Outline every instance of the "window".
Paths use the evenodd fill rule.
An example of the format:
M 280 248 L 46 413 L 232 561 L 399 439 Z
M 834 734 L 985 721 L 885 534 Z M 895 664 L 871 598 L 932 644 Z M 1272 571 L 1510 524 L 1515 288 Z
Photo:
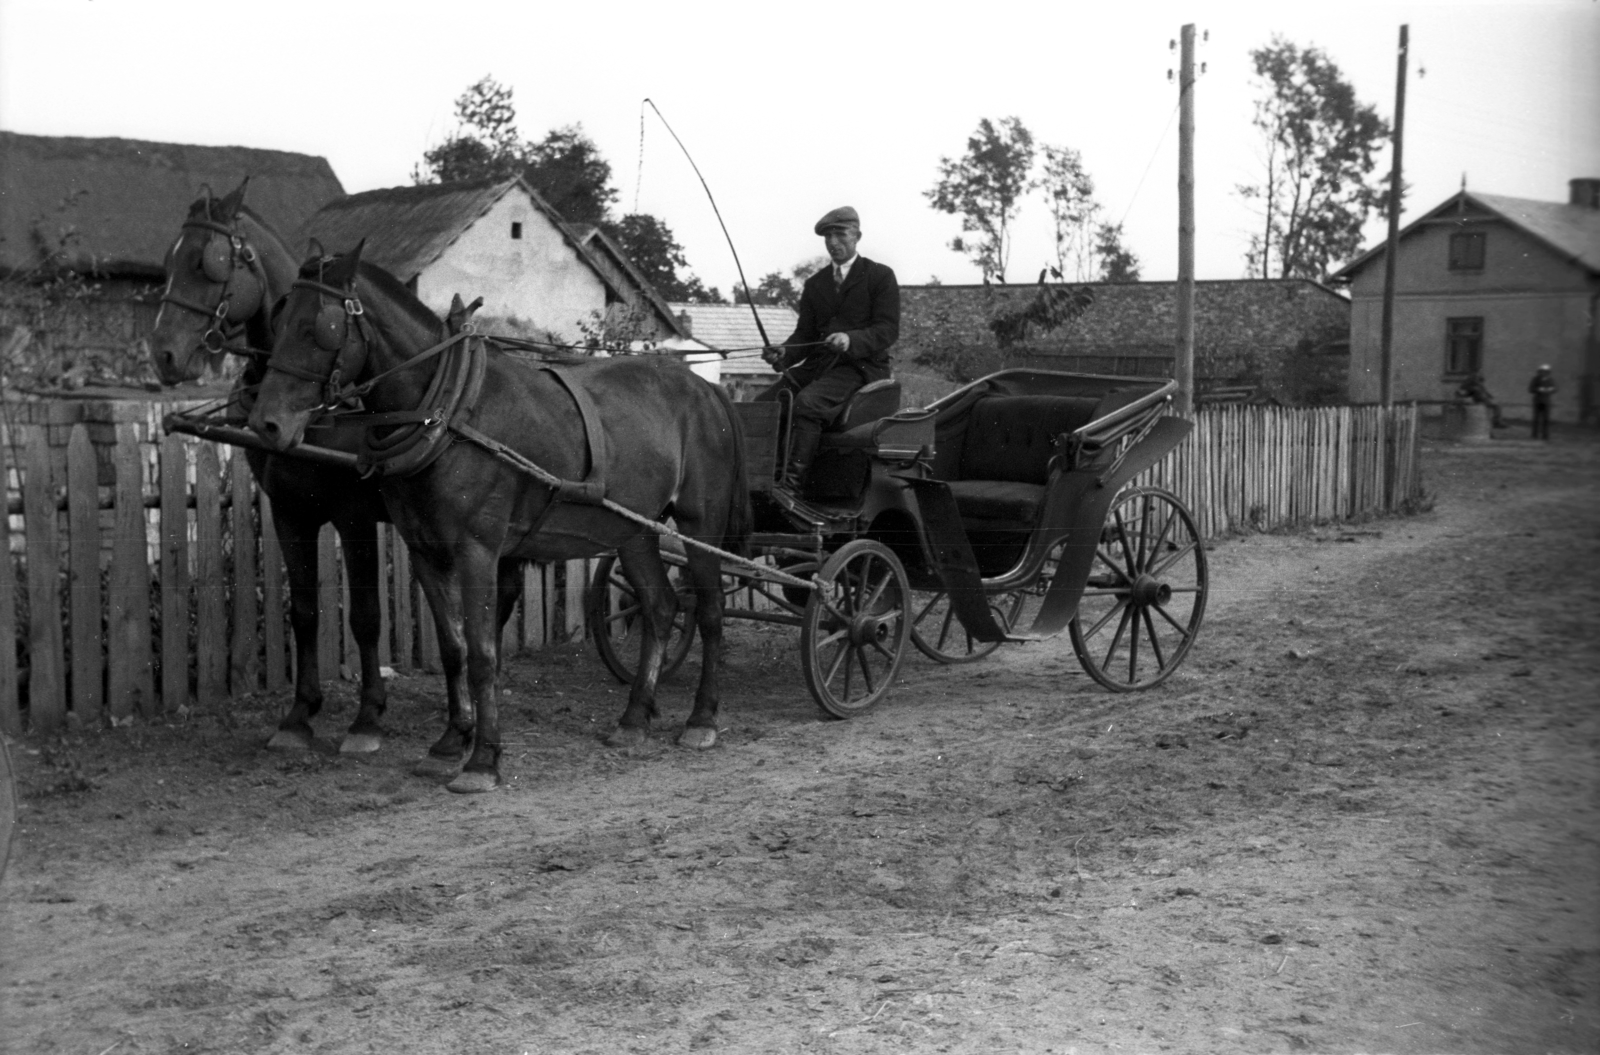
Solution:
M 1447 340 L 1445 372 L 1447 376 L 1469 376 L 1481 371 L 1484 322 L 1482 317 L 1447 318 Z
M 1469 232 L 1452 234 L 1449 240 L 1449 270 L 1482 270 L 1484 266 L 1486 242 L 1486 232 Z
M 523 227 L 521 222 L 511 222 L 511 238 L 514 240 L 521 240 Z

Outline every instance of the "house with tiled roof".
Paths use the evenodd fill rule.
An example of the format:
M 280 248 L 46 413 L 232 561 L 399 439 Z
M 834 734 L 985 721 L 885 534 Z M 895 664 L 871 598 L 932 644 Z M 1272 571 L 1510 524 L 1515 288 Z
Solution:
M 343 195 L 343 189 L 325 158 L 237 146 L 215 147 L 114 138 L 52 137 L 0 132 L 0 275 L 12 280 L 0 309 L 0 337 L 13 352 L 24 330 L 30 355 L 61 362 L 86 357 L 136 359 L 138 343 L 153 325 L 166 256 L 190 205 L 208 187 L 220 197 L 250 177 L 249 208 L 286 235 L 327 202 Z M 58 302 L 47 296 L 25 295 L 32 281 L 64 272 L 82 279 L 71 298 Z
M 363 258 L 393 273 L 435 312 L 447 311 L 452 295 L 485 300 L 476 320 L 486 331 L 577 344 L 604 325 L 610 334 L 653 343 L 682 336 L 674 313 L 614 243 L 596 228 L 568 225 L 523 178 L 387 188 L 355 194 L 328 204 L 308 220 L 300 233 L 333 252 L 346 250 L 365 239 Z
M 746 399 L 777 381 L 778 374 L 760 357 L 762 345 L 781 343 L 795 330 L 798 316 L 792 308 L 778 305 L 759 305 L 739 304 L 735 305 L 674 302 L 670 306 L 687 335 L 708 349 L 724 354 L 721 365 L 721 381 L 736 399 Z M 756 321 L 756 313 L 760 316 L 760 327 Z
M 1551 365 L 1558 387 L 1551 415 L 1557 421 L 1593 420 L 1600 408 L 1600 179 L 1571 179 L 1565 204 L 1461 190 L 1400 231 L 1396 257 L 1392 349 L 1392 394 L 1396 401 L 1448 402 L 1463 382 L 1478 373 L 1503 410 L 1513 416 L 1531 416 L 1528 383 L 1539 365 Z M 1351 345 L 1351 395 L 1360 401 L 1377 401 L 1381 386 L 1381 336 L 1385 249 L 1381 243 L 1363 253 L 1333 275 L 1334 281 L 1348 284 L 1352 300 Z

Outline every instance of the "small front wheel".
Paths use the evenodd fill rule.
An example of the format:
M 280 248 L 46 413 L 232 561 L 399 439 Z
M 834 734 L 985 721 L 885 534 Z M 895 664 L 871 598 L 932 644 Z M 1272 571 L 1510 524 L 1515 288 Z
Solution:
M 1192 645 L 1203 619 L 1208 589 L 1208 571 L 1205 551 L 1191 514 L 1174 494 L 1155 488 L 1135 488 L 1118 497 L 1105 522 L 1078 610 L 1069 627 L 1073 647 L 1087 674 L 1113 692 L 1150 688 L 1166 679 L 1182 661 Z
M 633 588 L 622 573 L 621 566 L 615 555 L 607 555 L 598 560 L 586 597 L 587 625 L 603 664 L 622 683 L 631 683 L 638 672 L 644 638 L 644 615 Z M 659 677 L 665 679 L 682 664 L 691 647 L 695 631 L 693 594 L 684 579 L 684 568 L 665 553 L 670 579 L 677 594 L 678 604 L 666 645 Z
M 801 633 L 802 667 L 806 682 L 818 704 L 835 717 L 846 718 L 870 711 L 888 694 L 903 659 L 911 629 L 909 580 L 899 559 L 889 547 L 870 539 L 855 539 L 825 560 L 804 610 Z

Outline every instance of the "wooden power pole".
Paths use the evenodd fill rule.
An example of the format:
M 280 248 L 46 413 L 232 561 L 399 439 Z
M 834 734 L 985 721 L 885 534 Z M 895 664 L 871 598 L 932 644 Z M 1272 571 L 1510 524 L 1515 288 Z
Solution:
M 1176 399 L 1178 412 L 1186 416 L 1192 414 L 1195 403 L 1194 376 L 1194 247 L 1195 225 L 1194 202 L 1194 24 L 1186 24 L 1181 28 L 1178 198 L 1179 202 L 1179 236 L 1177 298 L 1177 336 L 1174 375 L 1178 388 Z
M 1393 316 L 1400 213 L 1401 209 L 1404 112 L 1408 49 L 1408 25 L 1401 25 L 1399 32 L 1396 96 L 1393 136 L 1393 158 L 1390 186 L 1388 223 L 1385 256 L 1385 271 L 1382 304 L 1380 350 L 1380 402 L 1385 409 L 1392 405 L 1393 391 Z

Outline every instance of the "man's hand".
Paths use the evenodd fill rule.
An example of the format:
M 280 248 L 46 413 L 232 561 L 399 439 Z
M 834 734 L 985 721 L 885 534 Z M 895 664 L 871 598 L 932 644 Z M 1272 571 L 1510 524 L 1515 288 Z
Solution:
M 850 339 L 847 333 L 833 333 L 826 337 L 825 342 L 829 349 L 836 352 L 848 352 L 850 347 Z
M 785 356 L 785 350 L 783 347 L 775 346 L 767 346 L 762 349 L 761 355 L 764 361 L 775 369 L 779 369 L 779 364 Z

